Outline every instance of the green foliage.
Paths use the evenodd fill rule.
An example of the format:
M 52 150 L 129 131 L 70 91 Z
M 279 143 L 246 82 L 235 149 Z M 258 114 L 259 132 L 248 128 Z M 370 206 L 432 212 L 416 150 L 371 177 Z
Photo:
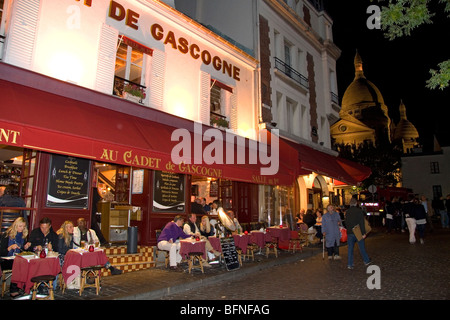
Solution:
M 386 38 L 393 40 L 399 37 L 410 36 L 412 30 L 424 24 L 431 24 L 435 14 L 429 11 L 429 0 L 378 0 L 379 3 L 388 2 L 387 5 L 381 7 L 381 27 Z M 431 77 L 427 82 L 426 88 L 433 89 L 438 88 L 442 90 L 449 86 L 450 72 L 450 61 L 445 61 L 438 64 L 439 70 L 430 70 Z M 448 13 L 448 17 L 450 17 L 450 0 L 440 0 L 439 2 L 444 5 L 444 11 Z

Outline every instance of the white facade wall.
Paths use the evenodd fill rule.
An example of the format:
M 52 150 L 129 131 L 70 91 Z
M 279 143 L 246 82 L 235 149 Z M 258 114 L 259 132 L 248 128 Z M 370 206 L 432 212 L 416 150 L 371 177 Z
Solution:
M 272 93 L 271 97 L 273 122 L 276 123 L 281 135 L 303 142 L 311 142 L 311 123 L 309 95 L 309 90 L 275 69 L 275 58 L 285 61 L 284 43 L 290 44 L 290 66 L 304 76 L 308 77 L 306 57 L 308 53 L 313 56 L 314 64 L 314 77 L 316 85 L 317 121 L 317 129 L 319 136 L 318 143 L 323 142 L 324 147 L 331 149 L 330 129 L 330 119 L 335 120 L 339 118 L 338 110 L 332 108 L 330 92 L 337 94 L 336 77 L 336 56 L 331 55 L 326 46 L 332 45 L 332 21 L 324 11 L 319 12 L 307 0 L 249 0 L 245 1 L 233 0 L 228 1 L 218 0 L 176 0 L 175 5 L 177 10 L 184 12 L 194 19 L 205 25 L 210 25 L 243 46 L 254 52 L 256 58 L 260 60 L 259 21 L 260 15 L 268 20 L 270 31 L 271 87 Z M 304 20 L 304 5 L 309 9 L 311 28 Z
M 413 192 L 420 195 L 424 194 L 429 199 L 433 199 L 433 186 L 439 186 L 442 191 L 442 194 L 445 198 L 450 192 L 450 147 L 442 147 L 442 154 L 422 155 L 414 155 L 406 157 L 402 157 L 402 172 L 403 178 L 402 183 L 404 187 L 413 189 Z M 439 168 L 438 172 L 433 173 L 431 169 L 432 163 L 437 163 Z
M 256 60 L 217 36 L 205 28 L 165 4 L 155 1 L 133 0 L 101 1 L 50 0 L 6 0 L 6 13 L 12 19 L 6 19 L 5 32 L 6 40 L 1 57 L 5 62 L 107 94 L 112 94 L 118 37 L 122 35 L 153 50 L 153 55 L 144 55 L 143 64 L 146 72 L 141 84 L 147 87 L 147 98 L 142 102 L 144 106 L 161 110 L 171 114 L 209 125 L 209 85 L 212 78 L 233 89 L 233 94 L 228 96 L 227 109 L 227 118 L 235 129 L 241 129 L 240 134 L 255 139 L 257 129 L 258 95 L 254 93 L 259 90 Z M 225 60 L 233 68 L 230 76 L 219 64 L 223 65 Z M 206 59 L 217 57 L 215 66 L 212 62 L 205 63 L 201 56 L 204 51 Z M 157 24 L 158 28 L 151 29 Z

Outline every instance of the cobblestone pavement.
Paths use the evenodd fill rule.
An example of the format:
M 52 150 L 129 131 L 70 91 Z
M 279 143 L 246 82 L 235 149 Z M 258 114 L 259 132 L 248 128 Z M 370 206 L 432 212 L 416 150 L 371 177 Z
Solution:
M 387 234 L 377 229 L 366 241 L 367 252 L 372 259 L 374 268 L 379 267 L 379 282 L 374 278 L 378 273 L 367 273 L 355 245 L 355 269 L 347 270 L 347 245 L 340 247 L 342 260 L 330 261 L 326 258 L 322 260 L 322 246 L 318 245 L 306 248 L 302 253 L 281 252 L 278 258 L 257 255 L 254 262 L 246 261 L 240 269 L 228 272 L 222 264 L 205 269 L 204 275 L 199 271 L 187 272 L 187 264 L 178 271 L 170 271 L 160 264 L 155 268 L 102 278 L 100 293 L 97 297 L 93 288 L 87 288 L 80 297 L 78 290 L 68 290 L 63 294 L 57 289 L 54 299 L 67 301 L 86 300 L 160 300 L 179 301 L 190 300 L 319 300 L 352 300 L 356 299 L 369 300 L 446 300 L 450 298 L 450 274 L 448 270 L 450 263 L 450 230 L 437 228 L 434 233 L 428 233 L 424 244 L 409 245 L 407 233 Z M 368 289 L 367 284 L 369 277 L 371 285 L 380 284 L 381 289 Z M 10 300 L 7 292 L 3 300 Z
M 355 268 L 351 270 L 347 269 L 347 245 L 340 247 L 341 260 L 328 260 L 326 254 L 323 261 L 322 252 L 307 259 L 303 259 L 256 272 L 234 281 L 227 281 L 197 290 L 191 290 L 184 293 L 169 296 L 163 299 L 186 300 L 304 300 L 326 299 L 339 300 L 450 300 L 450 274 L 448 270 L 450 263 L 450 229 L 435 229 L 435 232 L 428 234 L 423 245 L 418 243 L 413 245 L 409 244 L 407 233 L 389 234 L 379 232 L 366 239 L 366 248 L 373 262 L 370 273 L 363 263 L 356 244 L 354 258 Z M 376 281 L 375 277 L 378 272 L 372 271 L 379 266 L 380 282 Z M 373 288 L 379 282 L 380 289 Z M 374 289 L 369 289 L 367 284 L 369 280 L 369 285 Z

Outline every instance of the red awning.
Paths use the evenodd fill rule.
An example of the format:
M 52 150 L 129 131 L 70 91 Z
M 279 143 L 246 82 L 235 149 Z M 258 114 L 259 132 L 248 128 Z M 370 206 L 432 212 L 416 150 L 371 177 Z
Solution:
M 360 182 L 368 178 L 371 174 L 372 173 L 370 168 L 353 161 L 348 160 L 340 157 L 337 157 L 337 161 L 342 167 L 345 171 L 346 171 L 359 182 Z
M 368 177 L 371 173 L 370 169 L 357 163 L 320 151 L 308 146 L 283 139 L 283 141 L 298 151 L 298 164 L 301 170 L 318 173 L 346 183 L 354 185 Z
M 261 184 L 290 185 L 295 178 L 289 170 L 281 165 L 278 174 L 271 176 L 260 175 L 261 164 L 225 164 L 194 163 L 193 156 L 189 159 L 192 164 L 182 164 L 176 165 L 172 162 L 171 153 L 178 141 L 171 141 L 172 133 L 177 127 L 150 120 L 153 114 L 155 119 L 163 117 L 167 118 L 167 113 L 162 116 L 160 112 L 117 98 L 113 98 L 91 90 L 68 84 L 18 68 L 13 71 L 26 73 L 26 77 L 44 78 L 47 87 L 58 86 L 63 86 L 68 91 L 78 90 L 86 96 L 86 91 L 93 96 L 92 101 L 103 100 L 102 96 L 106 96 L 122 109 L 127 110 L 139 107 L 141 114 L 145 114 L 148 118 L 143 118 L 74 99 L 17 83 L 6 79 L 7 75 L 2 75 L 2 68 L 6 66 L 0 63 L 0 95 L 2 96 L 0 122 L 0 144 L 3 144 L 90 159 L 95 161 L 116 163 L 136 167 L 204 176 Z M 173 116 L 173 123 L 177 125 L 183 122 L 194 140 L 193 122 Z M 250 152 L 248 139 L 246 139 L 246 153 Z M 202 150 L 210 143 L 202 142 Z

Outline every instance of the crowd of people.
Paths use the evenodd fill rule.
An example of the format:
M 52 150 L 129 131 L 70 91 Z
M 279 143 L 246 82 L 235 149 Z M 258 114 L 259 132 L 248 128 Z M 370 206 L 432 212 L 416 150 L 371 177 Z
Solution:
M 17 217 L 14 221 L 1 236 L 0 245 L 0 256 L 5 257 L 12 256 L 23 251 L 41 252 L 42 251 L 53 251 L 58 253 L 61 266 L 62 267 L 66 253 L 71 249 L 76 249 L 82 247 L 83 240 L 87 244 L 94 244 L 99 242 L 98 238 L 94 230 L 87 228 L 87 224 L 84 218 L 78 218 L 76 227 L 72 221 L 65 221 L 57 231 L 55 232 L 52 226 L 52 221 L 45 217 L 40 220 L 39 227 L 34 229 L 29 233 L 25 217 Z M 10 297 L 15 298 L 23 293 L 22 288 L 19 288 L 16 283 L 11 282 L 10 289 Z M 2 259 L 1 264 L 2 270 L 11 270 L 15 260 L 10 260 Z M 104 267 L 110 270 L 112 275 L 117 275 L 122 274 L 122 271 L 112 266 L 110 262 L 107 262 Z M 45 294 L 45 287 L 38 288 L 41 293 Z M 57 281 L 53 281 L 56 287 Z
M 209 267 L 211 262 L 217 262 L 221 253 L 214 249 L 208 239 L 208 237 L 216 235 L 216 231 L 214 225 L 211 223 L 208 215 L 202 215 L 200 223 L 197 223 L 197 213 L 188 213 L 186 221 L 183 216 L 179 215 L 175 216 L 173 220 L 165 225 L 157 239 L 157 245 L 158 249 L 168 251 L 169 253 L 169 265 L 171 270 L 177 270 L 182 258 L 179 252 L 181 247 L 179 240 L 181 239 L 194 238 L 205 240 L 205 247 L 209 261 L 202 261 L 203 266 Z M 240 223 L 235 219 L 232 220 L 236 223 Z M 228 211 L 229 216 L 233 211 Z

